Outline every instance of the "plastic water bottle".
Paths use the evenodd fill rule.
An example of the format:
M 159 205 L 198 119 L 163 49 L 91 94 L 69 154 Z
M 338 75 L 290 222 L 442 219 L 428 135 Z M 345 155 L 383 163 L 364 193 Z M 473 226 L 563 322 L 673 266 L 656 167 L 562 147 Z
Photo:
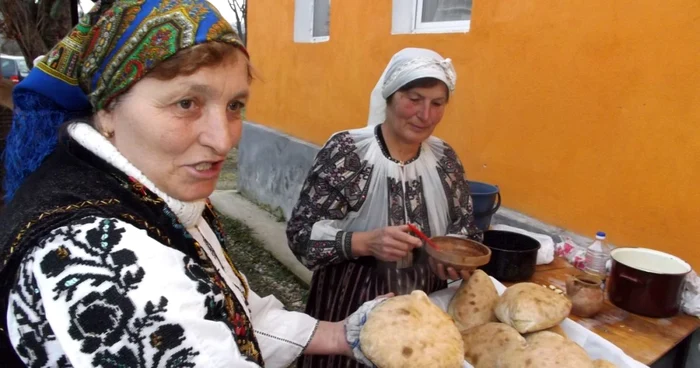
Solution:
M 606 235 L 604 232 L 600 231 L 596 235 L 596 240 L 586 249 L 585 266 L 584 270 L 589 273 L 605 278 L 607 274 L 606 269 L 606 264 L 610 256 L 610 248 L 605 241 Z

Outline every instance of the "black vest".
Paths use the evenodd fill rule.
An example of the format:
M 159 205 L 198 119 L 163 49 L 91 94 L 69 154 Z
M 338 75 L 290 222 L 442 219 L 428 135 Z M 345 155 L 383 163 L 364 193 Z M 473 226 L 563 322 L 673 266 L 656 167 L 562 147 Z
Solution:
M 120 219 L 146 231 L 149 236 L 163 244 L 180 251 L 201 263 L 208 263 L 197 250 L 198 246 L 194 240 L 186 235 L 184 228 L 173 227 L 173 218 L 165 213 L 165 205 L 162 200 L 139 183 L 125 175 L 72 140 L 66 140 L 58 145 L 56 149 L 26 181 L 0 215 L 0 329 L 0 353 L 5 367 L 23 366 L 9 342 L 6 319 L 9 294 L 15 283 L 18 270 L 23 258 L 52 230 L 88 216 L 96 216 Z M 252 328 L 246 316 L 242 313 L 249 327 L 246 336 L 236 336 L 237 341 L 251 341 L 256 350 L 248 355 L 248 359 L 263 364 Z M 214 229 L 220 226 L 209 206 L 203 215 Z M 237 312 L 241 312 L 243 307 L 234 300 Z

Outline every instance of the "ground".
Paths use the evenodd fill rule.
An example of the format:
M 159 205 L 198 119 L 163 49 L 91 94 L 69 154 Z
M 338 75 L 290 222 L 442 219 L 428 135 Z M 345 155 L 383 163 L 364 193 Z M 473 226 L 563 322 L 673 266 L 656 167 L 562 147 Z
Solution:
M 285 305 L 289 310 L 303 311 L 308 295 L 308 288 L 292 273 L 265 250 L 259 240 L 254 237 L 253 230 L 240 221 L 220 215 L 226 235 L 227 245 L 227 251 L 235 264 L 248 280 L 251 289 L 261 296 L 273 295 Z
M 231 190 L 236 189 L 237 169 L 237 149 L 232 149 L 227 157 L 222 169 L 216 189 L 219 190 Z

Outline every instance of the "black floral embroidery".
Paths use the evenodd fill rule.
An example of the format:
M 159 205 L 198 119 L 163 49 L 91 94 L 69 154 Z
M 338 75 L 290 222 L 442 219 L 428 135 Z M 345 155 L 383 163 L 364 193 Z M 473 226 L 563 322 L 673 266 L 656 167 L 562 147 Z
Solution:
M 67 247 L 61 246 L 47 253 L 40 262 L 41 271 L 49 278 L 61 277 L 54 289 L 56 301 L 61 298 L 70 305 L 68 310 L 71 322 L 68 332 L 73 339 L 81 342 L 81 352 L 94 354 L 92 365 L 103 367 L 157 367 L 167 352 L 172 354 L 165 365 L 173 366 L 195 366 L 190 360 L 199 353 L 186 346 L 175 352 L 170 351 L 180 348 L 184 340 L 184 329 L 178 325 L 164 323 L 168 300 L 162 296 L 157 303 L 148 302 L 142 311 L 138 311 L 127 295 L 129 291 L 136 289 L 145 276 L 143 268 L 138 265 L 136 256 L 133 251 L 126 249 L 113 250 L 121 242 L 124 229 L 118 228 L 112 220 L 105 219 L 98 222 L 93 218 L 97 225 L 86 232 L 84 242 L 78 239 L 79 233 L 73 225 L 54 232 L 52 237 L 63 235 L 76 251 L 71 252 Z M 73 300 L 78 288 L 83 283 L 89 283 L 91 288 L 96 288 L 106 283 L 110 286 L 103 291 L 93 291 L 77 300 Z M 76 265 L 87 266 L 86 271 L 62 276 L 67 267 Z M 145 354 L 147 350 L 156 350 L 155 354 Z M 83 251 L 87 256 L 79 256 L 77 250 Z
M 116 353 L 112 353 L 108 351 L 97 353 L 95 359 L 93 360 L 93 364 L 99 364 L 101 367 L 110 368 L 127 367 L 125 366 L 134 367 L 139 367 L 139 361 L 132 350 L 124 346 L 119 349 Z
M 192 348 L 188 348 L 180 350 L 172 355 L 166 362 L 166 368 L 186 368 L 195 367 L 195 364 L 191 362 L 191 359 L 199 353 L 194 352 Z
M 150 345 L 159 351 L 166 351 L 179 346 L 182 341 L 184 341 L 184 331 L 181 326 L 173 324 L 167 324 L 159 327 L 155 332 L 150 335 Z
M 207 272 L 197 263 L 189 257 L 184 257 L 185 268 L 186 274 L 191 280 L 197 283 L 197 291 L 201 294 L 205 295 L 212 292 L 215 289 L 217 293 L 219 292 L 218 287 L 214 284 L 210 282 Z
M 72 366 L 68 361 L 65 355 L 62 355 L 57 361 L 56 366 L 59 368 L 68 368 L 72 367 Z
M 17 352 L 27 363 L 30 368 L 48 366 L 71 367 L 65 356 L 60 356 L 54 365 L 50 362 L 47 347 L 52 344 L 57 344 L 56 337 L 47 320 L 36 281 L 32 274 L 30 265 L 34 263 L 34 257 L 30 254 L 25 260 L 18 273 L 19 279 L 12 291 L 12 305 L 16 322 L 20 327 L 20 338 L 16 347 Z
M 86 353 L 93 353 L 103 345 L 113 345 L 120 341 L 126 331 L 129 322 L 134 316 L 135 308 L 132 302 L 113 285 L 105 292 L 92 292 L 80 300 L 68 310 L 72 321 L 69 329 L 69 333 L 73 339 L 83 341 L 81 350 Z
M 224 309 L 224 298 L 221 290 L 218 285 L 212 282 L 207 273 L 199 264 L 189 257 L 184 257 L 183 262 L 185 263 L 186 275 L 193 281 L 197 283 L 197 291 L 206 297 L 204 303 L 207 312 L 203 318 L 210 320 L 225 320 L 227 315 Z
M 31 333 L 25 333 L 21 338 L 20 342 L 17 347 L 18 354 L 29 362 L 31 367 L 43 367 L 48 361 L 48 356 L 44 345 L 44 341 L 39 341 L 36 335 Z

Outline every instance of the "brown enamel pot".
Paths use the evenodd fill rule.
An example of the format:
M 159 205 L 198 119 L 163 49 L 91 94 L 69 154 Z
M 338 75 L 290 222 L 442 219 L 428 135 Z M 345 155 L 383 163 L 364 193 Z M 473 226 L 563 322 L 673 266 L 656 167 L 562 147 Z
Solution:
M 607 286 L 609 300 L 620 308 L 633 313 L 649 317 L 664 318 L 675 316 L 680 311 L 681 297 L 686 276 L 691 270 L 691 266 L 680 258 L 663 252 L 644 248 L 617 248 L 611 252 L 612 266 Z

